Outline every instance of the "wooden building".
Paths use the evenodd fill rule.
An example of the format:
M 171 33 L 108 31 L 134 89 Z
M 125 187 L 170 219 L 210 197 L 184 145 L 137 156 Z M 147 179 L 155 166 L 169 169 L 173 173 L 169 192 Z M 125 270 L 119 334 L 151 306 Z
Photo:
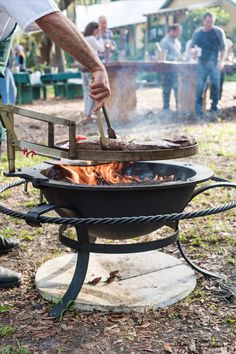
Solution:
M 232 31 L 236 26 L 236 0 L 214 0 L 210 1 L 206 0 L 167 0 L 160 8 L 155 14 L 146 14 L 147 19 L 148 35 L 148 41 L 154 40 L 155 33 L 155 28 L 162 28 L 166 30 L 168 26 L 175 22 L 181 22 L 185 17 L 187 13 L 193 10 L 201 8 L 210 8 L 219 6 L 229 14 L 229 22 L 225 29 L 228 32 Z M 156 39 L 158 40 L 158 36 Z

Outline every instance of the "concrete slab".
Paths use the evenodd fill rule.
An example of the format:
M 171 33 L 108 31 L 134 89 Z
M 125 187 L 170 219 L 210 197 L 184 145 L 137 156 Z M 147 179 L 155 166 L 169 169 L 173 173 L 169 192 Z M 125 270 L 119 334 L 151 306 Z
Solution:
M 90 255 L 89 267 L 83 287 L 75 302 L 74 307 L 79 310 L 86 311 L 91 311 L 95 310 L 111 312 L 129 312 L 134 311 L 143 312 L 149 310 L 168 306 L 175 303 L 184 298 L 194 290 L 196 283 L 196 279 L 193 270 L 177 258 L 157 251 L 153 251 L 143 253 L 123 255 L 95 254 Z M 36 274 L 36 286 L 40 294 L 45 298 L 53 302 L 58 302 L 65 292 L 72 278 L 74 270 L 77 254 L 68 254 L 48 261 L 39 268 Z M 108 284 L 107 280 L 110 276 L 110 272 L 119 271 L 114 281 Z M 98 277 L 102 277 L 97 285 L 89 285 L 88 283 Z

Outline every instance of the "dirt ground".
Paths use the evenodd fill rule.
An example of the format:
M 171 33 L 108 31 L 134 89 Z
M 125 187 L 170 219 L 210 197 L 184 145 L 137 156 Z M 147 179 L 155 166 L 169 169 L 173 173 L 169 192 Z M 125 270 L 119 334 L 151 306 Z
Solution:
M 21 248 L 1 257 L 1 265 L 20 271 L 23 275 L 23 284 L 17 289 L 0 291 L 0 354 L 15 353 L 49 353 L 108 354 L 125 353 L 130 354 L 157 353 L 234 354 L 236 350 L 236 233 L 235 210 L 231 210 L 223 214 L 192 221 L 184 221 L 180 223 L 181 231 L 181 240 L 189 255 L 201 266 L 229 276 L 225 283 L 207 279 L 197 273 L 197 286 L 191 295 L 176 304 L 153 312 L 124 314 L 84 313 L 69 310 L 61 321 L 55 321 L 47 316 L 52 305 L 40 297 L 35 289 L 34 278 L 37 268 L 47 260 L 62 254 L 72 252 L 58 241 L 57 226 L 45 225 L 41 228 L 31 228 L 21 221 L 0 215 L 0 225 L 2 234 L 7 237 L 17 236 L 21 241 Z M 236 96 L 236 83 L 226 83 L 221 105 L 222 110 L 215 123 L 207 121 L 201 122 L 176 118 L 174 113 L 167 118 L 161 115 L 161 91 L 157 88 L 145 88 L 138 90 L 138 107 L 137 120 L 127 127 L 115 125 L 118 131 L 125 132 L 128 128 L 131 134 L 142 134 L 155 135 L 179 132 L 195 136 L 199 144 L 199 155 L 184 160 L 206 165 L 213 169 L 217 175 L 236 182 Z M 46 101 L 37 101 L 32 105 L 23 107 L 44 113 L 80 121 L 83 107 L 82 101 L 66 101 L 62 99 L 50 99 Z M 31 190 L 31 197 L 26 197 L 18 187 L 17 192 L 9 191 L 0 197 L 0 204 L 16 209 L 27 210 L 37 204 L 37 190 Z M 236 192 L 230 189 L 216 190 L 196 199 L 191 206 L 191 210 L 210 207 L 236 199 Z M 45 131 L 43 125 L 30 122 L 23 118 L 19 118 L 16 125 L 20 138 L 26 137 L 41 141 Z M 34 165 L 40 158 L 27 159 L 18 154 L 18 165 Z M 91 134 L 98 132 L 95 125 L 78 128 L 78 133 Z M 170 246 L 164 251 L 180 258 L 176 246 Z M 65 130 L 57 129 L 57 136 L 60 141 L 66 138 Z M 7 167 L 5 155 L 1 162 L 1 172 Z M 0 182 L 10 181 L 1 175 Z

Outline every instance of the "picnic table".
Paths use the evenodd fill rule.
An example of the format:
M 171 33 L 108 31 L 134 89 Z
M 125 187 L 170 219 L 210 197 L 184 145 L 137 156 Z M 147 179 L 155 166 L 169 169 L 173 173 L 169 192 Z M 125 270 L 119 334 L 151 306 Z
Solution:
M 16 73 L 13 74 L 15 83 L 17 88 L 17 103 L 20 104 L 31 104 L 33 100 L 36 100 L 42 98 L 46 99 L 47 95 L 46 90 L 46 86 L 42 83 L 32 84 L 31 82 L 30 73 L 26 71 L 22 72 Z
M 67 99 L 73 99 L 79 97 L 83 97 L 82 84 L 81 74 L 78 70 L 77 72 L 73 72 L 53 73 L 45 74 L 41 76 L 41 80 L 45 86 L 48 85 L 53 85 L 54 89 L 55 97 L 62 96 L 66 98 Z
M 17 87 L 17 96 L 16 101 L 17 99 L 17 104 L 27 104 L 32 103 L 33 99 L 33 89 L 30 81 L 30 77 L 28 72 L 18 72 L 20 73 L 15 73 L 13 74 L 16 87 Z
M 47 98 L 47 85 L 53 85 L 54 89 L 55 96 L 62 96 L 68 99 L 74 99 L 83 96 L 82 87 L 82 81 L 80 72 L 70 72 L 47 74 L 41 75 L 41 83 L 33 85 L 31 84 L 30 73 L 26 71 L 24 72 L 15 73 L 13 74 L 17 90 L 17 104 L 31 104 L 34 99 Z

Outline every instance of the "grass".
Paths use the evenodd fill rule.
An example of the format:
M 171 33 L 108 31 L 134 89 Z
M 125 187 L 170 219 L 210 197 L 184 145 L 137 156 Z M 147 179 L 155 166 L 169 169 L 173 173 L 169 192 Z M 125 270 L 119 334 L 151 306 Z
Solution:
M 235 316 L 233 317 L 225 318 L 223 321 L 224 324 L 229 325 L 230 330 L 229 335 L 234 338 L 235 338 L 236 334 L 236 318 Z
M 17 226 L 17 236 L 20 240 L 27 241 L 31 241 L 40 234 L 40 230 L 36 228 L 31 228 L 27 229 L 27 226 L 20 228 L 21 225 L 25 225 L 25 222 L 21 220 L 13 218 L 10 218 L 11 226 L 7 227 L 4 226 L 9 224 L 9 217 L 1 216 L 0 227 L 2 224 L 1 233 L 4 237 L 9 238 L 16 236 L 16 229 L 11 225 L 13 224 Z M 22 192 L 18 193 L 18 194 L 13 207 L 12 208 L 16 210 L 22 210 L 22 207 L 27 209 L 31 209 L 39 204 L 39 190 L 33 188 L 29 185 L 29 196 L 26 197 Z M 16 153 L 16 165 L 23 167 L 26 166 L 31 166 L 42 162 L 43 158 L 37 156 L 33 158 L 27 158 L 21 153 Z M 6 177 L 3 175 L 4 171 L 7 171 L 8 167 L 7 157 L 5 155 L 1 157 L 0 166 L 0 184 L 12 182 L 11 178 Z M 23 189 L 23 185 L 13 190 L 8 190 L 4 192 L 0 195 L 0 199 L 6 203 L 8 199 L 11 201 L 18 191 Z M 9 203 L 5 205 L 9 208 Z M 20 197 L 18 200 L 18 196 Z
M 202 289 L 199 289 L 197 288 L 189 295 L 184 299 L 184 302 L 189 303 L 199 302 L 203 304 L 204 303 L 208 300 L 208 298 L 206 294 L 206 291 Z
M 17 329 L 10 326 L 4 326 L 0 327 L 0 337 L 4 337 L 9 335 L 15 333 Z
M 0 306 L 0 313 L 4 313 L 10 311 L 11 308 L 8 306 Z
M 226 74 L 225 77 L 225 82 L 235 82 L 236 80 L 236 74 Z
M 211 343 L 212 347 L 218 347 L 219 345 L 217 338 L 213 335 L 211 337 Z
M 5 200 L 11 197 L 12 195 L 12 191 L 10 190 L 8 190 L 3 193 L 5 194 L 0 194 L 0 200 L 4 200 L 5 198 Z
M 24 221 L 21 221 L 22 225 L 24 225 L 23 228 L 18 228 L 17 231 L 17 237 L 19 240 L 28 242 L 33 241 L 36 237 L 40 236 L 42 231 L 41 230 L 40 228 L 33 228 L 29 227 L 29 229 L 26 228 L 25 223 Z M 6 238 L 14 238 L 16 235 L 16 231 L 14 228 L 10 227 L 5 227 L 1 228 L 1 235 L 5 237 Z
M 0 354 L 28 354 L 29 352 L 29 350 L 25 347 L 20 344 L 19 341 L 16 341 L 16 344 L 14 345 L 1 346 L 0 349 Z
M 31 157 L 26 158 L 21 152 L 17 152 L 16 155 L 16 168 L 19 168 L 32 166 L 37 164 L 42 163 L 45 158 L 39 156 Z M 8 177 L 6 177 L 2 174 L 6 171 L 8 171 L 8 164 L 7 157 L 8 156 L 4 155 L 1 157 L 0 164 L 0 183 L 5 183 L 9 181 L 9 180 L 12 181 L 13 180 Z
M 231 324 L 236 325 L 236 318 L 229 318 L 225 320 L 226 323 L 230 323 Z
M 234 255 L 230 256 L 228 256 L 227 259 L 228 263 L 234 266 L 236 266 L 236 256 Z

